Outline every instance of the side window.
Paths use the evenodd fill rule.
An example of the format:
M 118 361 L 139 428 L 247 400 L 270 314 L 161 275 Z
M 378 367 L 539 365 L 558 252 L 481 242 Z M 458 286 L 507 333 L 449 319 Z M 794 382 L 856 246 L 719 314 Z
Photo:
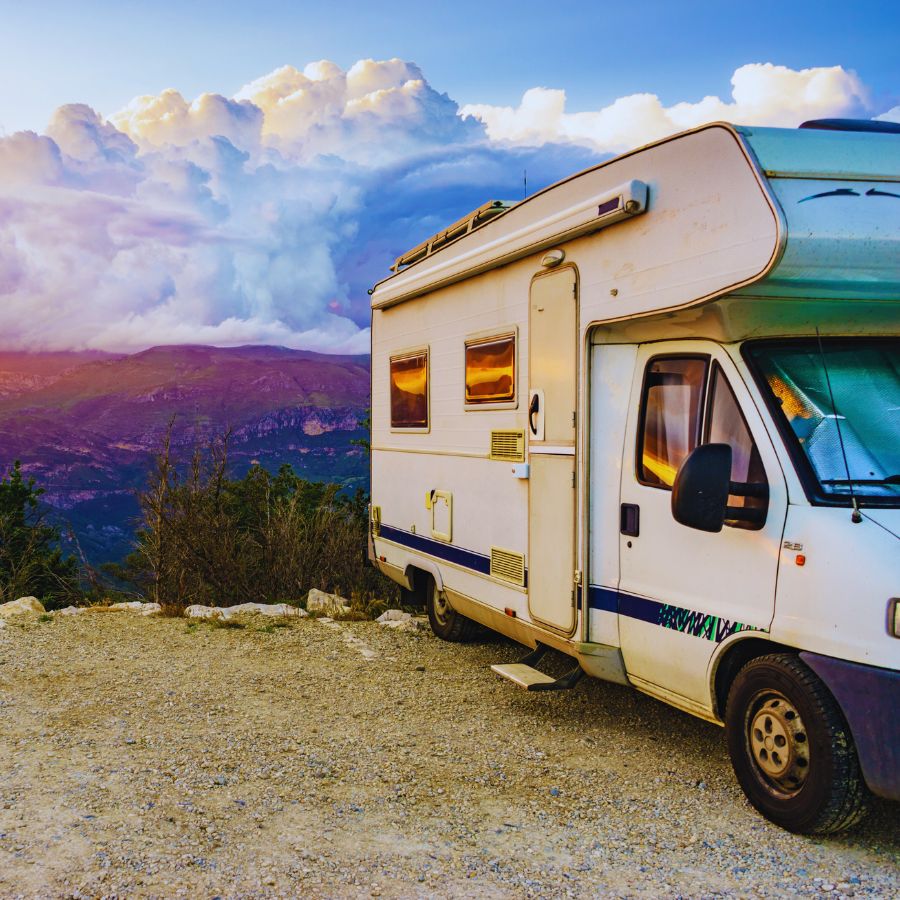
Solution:
M 748 508 L 765 509 L 768 484 L 761 458 L 730 386 L 720 368 L 716 365 L 711 379 L 709 406 L 704 443 L 726 443 L 732 447 L 732 460 L 731 481 L 750 485 L 755 496 L 730 496 L 729 505 Z M 762 527 L 762 522 L 754 523 L 735 520 L 726 520 L 727 524 L 737 527 L 754 529 Z
M 700 441 L 704 385 L 708 366 L 707 358 L 674 357 L 653 359 L 649 363 L 645 375 L 642 400 L 642 415 L 638 451 L 638 480 L 647 485 L 670 489 L 682 461 Z
M 465 346 L 465 403 L 476 404 L 510 401 L 515 400 L 515 334 L 509 334 L 497 337 L 466 341 Z
M 391 428 L 428 428 L 428 349 L 390 358 L 390 384 Z

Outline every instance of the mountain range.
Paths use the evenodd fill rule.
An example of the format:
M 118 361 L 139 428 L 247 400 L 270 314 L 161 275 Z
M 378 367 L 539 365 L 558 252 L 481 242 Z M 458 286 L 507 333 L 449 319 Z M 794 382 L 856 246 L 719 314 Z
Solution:
M 0 471 L 7 472 L 16 459 L 45 492 L 43 499 L 66 536 L 67 544 L 94 565 L 122 558 L 130 549 L 139 513 L 137 497 L 171 421 L 173 455 L 186 461 L 194 448 L 230 430 L 229 455 L 231 474 L 241 476 L 253 462 L 273 471 L 286 462 L 305 478 L 337 482 L 349 489 L 367 486 L 368 473 L 366 452 L 349 441 L 366 436 L 360 425 L 369 402 L 369 357 L 328 355 L 268 346 L 225 348 L 185 345 L 156 347 L 131 355 L 88 352 L 25 353 L 0 352 Z

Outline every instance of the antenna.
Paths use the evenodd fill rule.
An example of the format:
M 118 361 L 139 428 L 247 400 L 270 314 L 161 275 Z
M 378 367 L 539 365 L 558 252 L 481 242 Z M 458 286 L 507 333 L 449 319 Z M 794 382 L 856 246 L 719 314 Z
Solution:
M 836 407 L 821 336 L 817 325 L 816 330 L 818 345 L 830 401 L 833 420 L 836 426 L 842 456 L 853 509 L 851 516 L 851 521 L 856 524 L 862 523 L 862 515 L 859 509 L 859 505 L 854 491 L 847 458 L 845 446 L 840 425 L 840 421 L 836 412 Z
M 527 198 L 527 169 L 523 169 L 523 199 Z

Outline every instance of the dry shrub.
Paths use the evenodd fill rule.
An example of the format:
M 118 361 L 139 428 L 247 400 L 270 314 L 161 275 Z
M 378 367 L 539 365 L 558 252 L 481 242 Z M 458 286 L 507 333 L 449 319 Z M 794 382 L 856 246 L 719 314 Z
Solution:
M 182 474 L 173 460 L 169 435 L 165 438 L 146 489 L 140 496 L 143 524 L 137 536 L 137 547 L 117 575 L 141 586 L 147 597 L 163 606 L 163 615 L 179 615 L 188 604 L 229 606 L 248 601 L 300 604 L 311 587 L 351 598 L 353 611 L 366 619 L 397 598 L 397 588 L 365 561 L 368 521 L 366 497 L 360 492 L 348 499 L 337 485 L 306 481 L 285 464 L 275 475 L 256 465 L 241 479 L 228 478 L 228 434 L 193 452 L 187 471 Z

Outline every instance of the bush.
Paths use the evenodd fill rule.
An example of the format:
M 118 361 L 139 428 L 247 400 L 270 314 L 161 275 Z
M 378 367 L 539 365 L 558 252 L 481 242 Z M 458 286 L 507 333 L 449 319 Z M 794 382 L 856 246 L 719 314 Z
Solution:
M 24 596 L 37 596 L 49 610 L 67 605 L 80 597 L 77 562 L 72 558 L 65 558 L 59 545 L 60 537 L 59 529 L 47 523 L 38 499 L 43 493 L 43 489 L 36 487 L 33 479 L 26 480 L 22 477 L 20 462 L 16 461 L 8 476 L 0 480 L 0 602 L 6 602 Z
M 140 496 L 143 524 L 137 535 L 137 546 L 117 575 L 141 587 L 146 595 L 166 608 L 182 608 L 193 603 L 227 606 L 247 601 L 299 603 L 311 587 L 344 595 L 361 608 L 371 607 L 374 598 L 395 599 L 396 587 L 368 564 L 365 556 L 368 522 L 367 498 L 361 491 L 351 498 L 342 494 L 338 485 L 306 481 L 285 464 L 275 475 L 256 465 L 241 479 L 227 476 L 228 434 L 203 450 L 195 449 L 186 473 L 180 474 L 172 458 L 169 438 L 164 441 L 146 490 Z

